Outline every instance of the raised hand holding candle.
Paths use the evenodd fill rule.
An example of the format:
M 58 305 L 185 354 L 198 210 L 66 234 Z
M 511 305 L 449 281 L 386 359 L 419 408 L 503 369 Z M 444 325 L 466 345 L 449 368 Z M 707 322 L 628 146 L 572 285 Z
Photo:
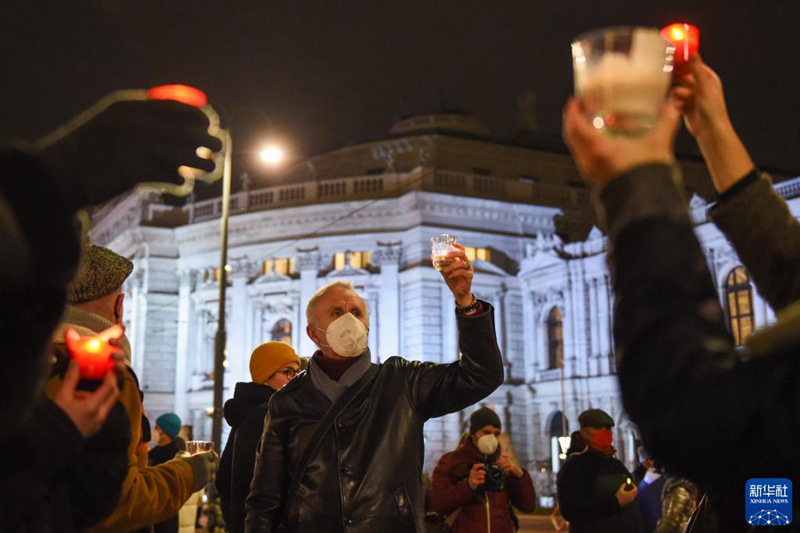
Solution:
M 71 356 L 79 365 L 80 376 L 84 379 L 99 381 L 114 367 L 115 363 L 111 356 L 118 348 L 111 344 L 111 340 L 119 339 L 123 333 L 121 325 L 115 325 L 93 336 L 82 336 L 73 329 L 67 329 L 65 336 L 66 345 Z

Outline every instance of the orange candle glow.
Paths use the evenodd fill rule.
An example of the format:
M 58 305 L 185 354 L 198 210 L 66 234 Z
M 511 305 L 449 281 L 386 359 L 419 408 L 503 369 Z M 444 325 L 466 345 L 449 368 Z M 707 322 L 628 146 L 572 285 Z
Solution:
M 203 107 L 208 101 L 206 94 L 202 91 L 193 87 L 177 84 L 156 86 L 148 90 L 147 95 L 149 99 L 156 100 L 172 100 L 196 107 Z
M 686 23 L 676 23 L 665 27 L 660 32 L 661 36 L 676 48 L 674 57 L 676 64 L 684 63 L 699 50 L 699 31 L 697 27 Z
M 118 348 L 110 344 L 110 340 L 117 339 L 122 336 L 123 330 L 121 326 L 115 325 L 94 336 L 82 336 L 73 329 L 67 329 L 65 339 L 68 350 L 74 360 L 78 363 L 81 377 L 86 379 L 99 380 L 103 379 L 107 372 L 114 367 L 114 362 L 110 355 Z

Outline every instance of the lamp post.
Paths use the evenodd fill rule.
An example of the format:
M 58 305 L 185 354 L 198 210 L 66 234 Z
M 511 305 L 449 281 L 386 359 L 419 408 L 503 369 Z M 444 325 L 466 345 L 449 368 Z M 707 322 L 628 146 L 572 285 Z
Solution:
M 213 403 L 212 420 L 212 440 L 217 451 L 221 453 L 222 423 L 223 415 L 222 400 L 224 388 L 224 378 L 227 337 L 226 330 L 226 294 L 228 274 L 230 268 L 227 262 L 232 171 L 232 137 L 230 129 L 221 129 L 220 134 L 224 144 L 224 152 L 222 186 L 222 202 L 220 218 L 220 260 L 219 291 L 218 325 L 215 337 L 214 368 Z M 262 159 L 266 162 L 273 164 L 280 162 L 284 153 L 276 147 L 267 147 L 261 151 Z M 269 154 L 269 158 L 264 157 L 265 153 Z

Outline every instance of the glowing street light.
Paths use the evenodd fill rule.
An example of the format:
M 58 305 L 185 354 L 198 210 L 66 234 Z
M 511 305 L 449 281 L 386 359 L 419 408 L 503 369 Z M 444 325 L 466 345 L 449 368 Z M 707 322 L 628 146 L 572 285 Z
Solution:
M 265 162 L 270 164 L 274 164 L 279 162 L 283 159 L 284 155 L 283 151 L 278 148 L 274 146 L 269 146 L 260 151 L 260 158 Z

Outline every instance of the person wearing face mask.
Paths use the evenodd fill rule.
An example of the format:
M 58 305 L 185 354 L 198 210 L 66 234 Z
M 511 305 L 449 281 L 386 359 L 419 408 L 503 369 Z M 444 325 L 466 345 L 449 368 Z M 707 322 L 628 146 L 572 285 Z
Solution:
M 365 300 L 346 282 L 335 282 L 318 290 L 307 303 L 307 333 L 319 348 L 311 359 L 308 369 L 273 396 L 269 405 L 267 421 L 247 503 L 246 533 L 263 533 L 277 531 L 307 532 L 392 533 L 425 531 L 424 496 L 421 480 L 423 461 L 423 425 L 427 420 L 463 409 L 482 400 L 501 384 L 505 375 L 495 332 L 492 306 L 471 294 L 473 268 L 461 246 L 448 255 L 448 264 L 440 272 L 454 297 L 461 358 L 444 364 L 408 360 L 380 353 L 381 363 L 375 363 L 368 347 L 370 318 Z
M 153 439 L 156 444 L 149 452 L 148 457 L 149 466 L 155 466 L 163 464 L 172 459 L 181 451 L 177 444 L 176 440 L 183 424 L 181 420 L 175 413 L 164 413 L 156 419 L 153 434 Z M 161 522 L 154 524 L 153 529 L 154 533 L 178 533 L 179 529 L 179 516 L 176 514 Z
M 231 429 L 220 462 L 220 467 L 215 482 L 221 501 L 224 520 L 231 533 L 240 533 L 244 532 L 245 500 L 248 495 L 255 465 L 255 457 L 262 434 L 269 401 L 273 394 L 291 381 L 300 370 L 301 362 L 294 349 L 286 343 L 273 341 L 262 344 L 253 351 L 249 363 L 252 382 L 241 382 L 236 384 L 233 398 L 224 403 L 224 416 Z
M 580 434 L 587 445 L 586 452 L 569 455 L 558 474 L 557 479 L 558 499 L 562 515 L 570 524 L 570 533 L 641 533 L 643 526 L 638 506 L 634 504 L 638 491 L 632 475 L 622 463 L 614 457 L 616 451 L 612 444 L 614 421 L 607 413 L 599 409 L 590 409 L 579 414 Z
M 140 467 L 138 450 L 142 431 L 143 406 L 137 379 L 130 365 L 130 344 L 124 335 L 117 343 L 125 354 L 126 365 L 121 373 L 120 401 L 127 416 L 130 438 L 127 450 L 127 469 L 118 503 L 111 514 L 89 530 L 93 532 L 113 532 L 137 530 L 175 516 L 192 494 L 206 485 L 216 470 L 217 460 L 213 452 L 170 460 L 157 466 Z M 134 263 L 108 249 L 97 246 L 88 246 L 85 251 L 77 278 L 68 286 L 66 307 L 61 322 L 53 334 L 54 345 L 63 344 L 66 330 L 72 328 L 82 335 L 93 335 L 113 325 L 122 323 L 124 295 L 122 285 L 132 272 Z M 47 394 L 52 396 L 60 385 L 60 378 L 56 375 L 47 383 Z
M 471 413 L 468 437 L 464 438 L 457 449 L 442 456 L 433 473 L 431 495 L 434 508 L 440 516 L 445 517 L 452 533 L 513 533 L 515 529 L 511 514 L 511 505 L 526 513 L 533 512 L 536 506 L 536 496 L 530 474 L 513 462 L 499 447 L 498 440 L 501 430 L 501 423 L 497 414 L 485 406 Z M 486 483 L 486 467 L 491 464 L 498 466 L 505 472 L 502 490 L 488 490 Z

